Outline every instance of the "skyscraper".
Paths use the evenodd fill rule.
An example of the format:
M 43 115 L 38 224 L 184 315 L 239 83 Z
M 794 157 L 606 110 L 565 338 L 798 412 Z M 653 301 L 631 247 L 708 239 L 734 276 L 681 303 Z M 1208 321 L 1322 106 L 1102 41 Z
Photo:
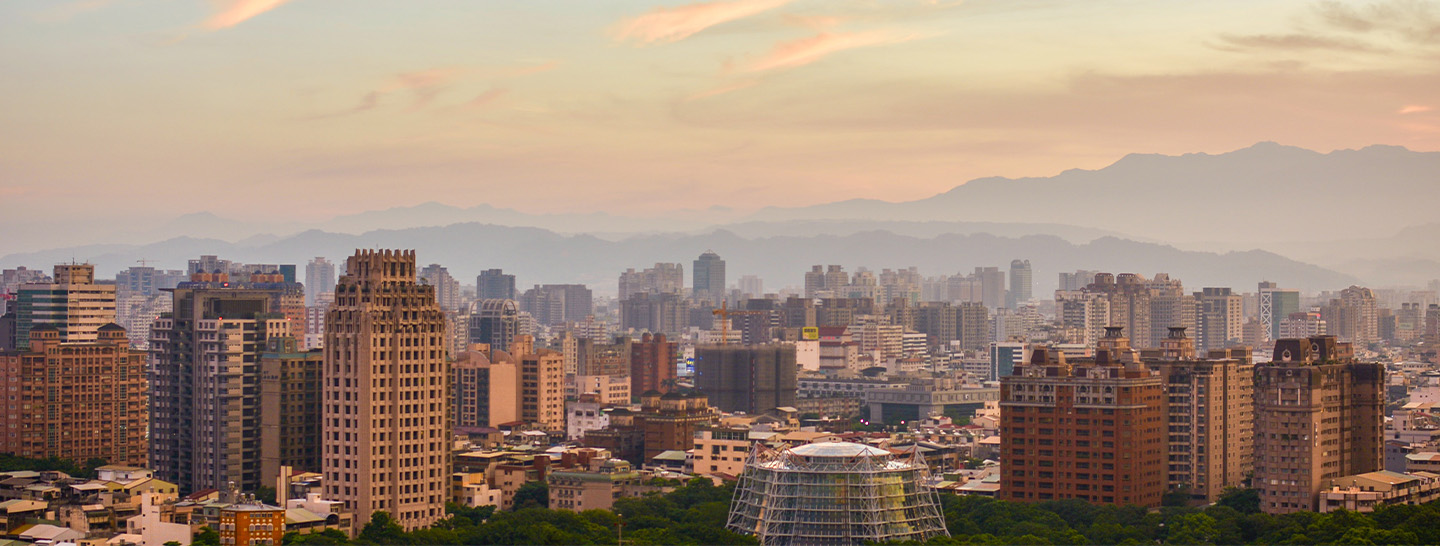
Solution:
M 718 306 L 723 299 L 726 291 L 726 278 L 725 261 L 717 254 L 712 251 L 707 251 L 693 262 L 693 298 L 698 301 Z
M 546 349 L 535 349 L 533 336 L 523 335 L 516 339 L 512 353 L 519 363 L 520 391 L 520 420 L 545 430 L 561 431 L 565 429 L 564 403 L 565 399 L 565 361 L 563 353 Z
M 19 286 L 15 307 L 16 313 L 15 348 L 24 349 L 28 347 L 30 330 L 37 325 L 50 325 L 56 328 L 62 342 L 93 342 L 98 340 L 99 327 L 116 322 L 116 285 L 95 284 L 94 266 L 89 264 L 63 264 L 54 266 L 53 282 L 24 284 Z
M 468 342 L 472 344 L 481 343 L 488 344 L 493 351 L 508 351 L 513 340 L 519 333 L 519 310 L 515 301 L 506 299 L 484 299 L 474 303 L 469 319 L 468 330 Z
M 1300 311 L 1300 295 L 1298 290 L 1279 289 L 1276 283 L 1266 281 L 1259 283 L 1258 292 L 1260 322 L 1267 326 L 1269 338 L 1265 341 L 1280 339 L 1280 323 L 1292 314 Z
M 631 268 L 620 275 L 618 284 L 619 292 L 619 299 L 623 301 L 638 293 L 682 293 L 684 284 L 683 279 L 683 266 L 678 263 L 657 263 L 652 267 L 638 272 Z
M 1216 349 L 1201 357 L 1197 356 L 1193 340 L 1186 336 L 1184 327 L 1170 327 L 1159 348 L 1141 351 L 1142 361 L 1164 379 L 1168 398 L 1168 483 L 1171 490 L 1187 490 L 1192 499 L 1213 502 L 1229 487 L 1240 487 L 1253 465 L 1254 366 L 1250 348 Z
M 752 346 L 733 346 L 721 345 L 701 346 L 696 348 L 695 368 L 696 372 L 695 386 L 708 395 L 711 403 L 725 412 L 743 411 L 750 413 L 759 413 L 778 407 L 795 405 L 798 386 L 797 377 L 796 350 L 794 345 L 769 344 Z
M 27 351 L 0 351 L 0 388 L 9 393 L 9 410 L 0 412 L 0 452 L 34 458 L 60 458 L 82 464 L 95 457 L 119 465 L 146 465 L 147 442 L 145 437 L 148 419 L 144 352 L 130 350 L 125 330 L 113 323 L 97 328 L 95 341 L 64 342 L 56 325 L 40 324 L 30 329 Z
M 460 284 L 448 273 L 448 269 L 438 264 L 431 264 L 421 270 L 419 276 L 425 283 L 435 287 L 436 298 L 441 310 L 450 313 L 458 312 L 460 304 Z
M 505 274 L 502 269 L 490 269 L 482 272 L 477 278 L 477 299 L 517 299 L 519 295 L 516 289 L 516 275 Z
M 1241 295 L 1233 293 L 1230 288 L 1205 287 L 1201 292 L 1195 292 L 1197 317 L 1196 323 L 1198 331 L 1197 340 L 1198 349 L 1204 351 L 1225 348 L 1239 343 L 1242 338 L 1244 320 Z
M 1005 274 L 996 267 L 976 267 L 973 276 L 980 282 L 980 297 L 979 301 L 989 308 L 996 308 L 1004 305 L 1005 283 Z
M 281 311 L 304 301 L 300 283 L 230 283 L 226 274 L 198 273 L 172 290 L 172 312 L 156 320 L 152 328 L 150 464 L 160 478 L 176 483 L 182 491 L 236 487 L 246 491 L 269 483 L 260 473 L 263 408 L 260 395 L 261 371 L 258 363 L 269 339 L 293 335 L 294 322 Z
M 322 257 L 317 257 L 306 264 L 305 283 L 306 306 L 316 305 L 317 297 L 322 294 L 334 292 L 336 280 L 336 271 L 335 264 Z
M 578 323 L 584 321 L 593 314 L 593 299 L 591 290 L 583 284 L 547 284 L 535 286 L 522 294 L 519 300 L 520 310 L 529 313 L 538 323 L 551 326 L 566 322 Z
M 678 343 L 667 340 L 664 334 L 644 333 L 640 340 L 630 344 L 630 367 L 631 393 L 643 393 L 651 390 L 667 393 L 673 389 L 677 373 L 677 358 Z
M 1253 485 L 1260 491 L 1260 509 L 1275 514 L 1317 510 L 1317 496 L 1326 480 L 1384 469 L 1383 436 L 1385 373 L 1384 364 L 1357 362 L 1351 344 L 1338 342 L 1332 335 L 1303 339 L 1277 339 L 1272 362 L 1257 366 L 1255 376 L 1255 440 Z
M 387 511 L 406 529 L 424 528 L 445 517 L 445 504 L 449 498 L 451 393 L 448 389 L 450 371 L 446 358 L 446 320 L 435 299 L 434 287 L 417 283 L 415 252 L 358 250 L 347 262 L 346 273 L 336 286 L 336 300 L 326 319 L 323 433 L 326 449 L 322 462 L 326 498 L 344 502 L 358 521 L 368 521 L 375 511 Z
M 1010 281 L 1010 287 L 1007 297 L 1007 307 L 1012 309 L 1017 308 L 1019 304 L 1029 301 L 1033 298 L 1032 294 L 1033 274 L 1029 260 L 1022 260 L 1016 259 L 1011 262 L 1009 271 Z
M 262 483 L 273 483 L 280 475 L 282 467 L 289 467 L 298 471 L 317 472 L 321 467 L 321 412 L 323 352 L 319 350 L 303 351 L 296 337 L 276 337 L 267 340 L 259 359 L 260 376 L 259 385 L 260 409 L 260 470 Z

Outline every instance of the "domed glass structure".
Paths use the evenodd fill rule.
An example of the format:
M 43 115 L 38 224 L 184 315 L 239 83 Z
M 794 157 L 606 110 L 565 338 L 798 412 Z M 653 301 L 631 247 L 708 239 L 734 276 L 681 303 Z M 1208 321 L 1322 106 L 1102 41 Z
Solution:
M 764 546 L 815 544 L 820 545 L 855 545 L 896 540 L 922 540 L 936 536 L 948 536 L 936 493 L 926 485 L 929 474 L 925 463 L 910 456 L 898 456 L 885 449 L 849 442 L 820 442 L 781 450 L 753 449 L 737 487 L 726 527 L 739 533 L 756 536 Z

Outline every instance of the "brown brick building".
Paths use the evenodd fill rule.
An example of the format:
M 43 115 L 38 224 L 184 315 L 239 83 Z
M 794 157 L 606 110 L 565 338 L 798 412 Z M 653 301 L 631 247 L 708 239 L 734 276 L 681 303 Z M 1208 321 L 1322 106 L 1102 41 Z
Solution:
M 147 464 L 146 432 L 148 427 L 147 388 L 144 352 L 130 350 L 126 331 L 114 323 L 98 327 L 95 341 L 62 342 L 59 328 L 49 324 L 36 325 L 28 331 L 28 350 L 0 352 L 0 387 L 11 396 L 0 404 L 3 428 L 0 432 L 0 451 L 26 457 L 67 459 L 82 464 L 91 459 L 105 459 L 109 464 L 143 466 Z
M 1146 366 L 1159 372 L 1166 385 L 1168 413 L 1168 486 L 1172 489 L 1187 489 L 1195 501 L 1214 502 L 1226 487 L 1240 487 L 1253 465 L 1254 365 L 1249 348 L 1218 349 L 1209 351 L 1204 359 L 1197 356 L 1193 339 L 1186 336 L 1185 327 L 1171 327 L 1166 338 L 1160 340 L 1159 349 L 1141 351 Z
M 638 342 L 632 342 L 630 346 L 630 369 L 631 393 L 642 393 L 653 390 L 664 393 L 673 390 L 676 376 L 677 343 L 666 339 L 664 334 L 645 333 Z
M 1274 361 L 1258 366 L 1255 375 L 1255 460 L 1254 487 L 1260 491 L 1261 509 L 1271 514 L 1316 510 L 1317 495 L 1329 479 L 1375 471 L 1384 469 L 1383 444 L 1385 370 L 1383 364 L 1356 362 L 1351 344 L 1337 342 L 1335 336 L 1319 336 L 1306 339 L 1282 339 L 1275 342 Z
M 251 501 L 227 506 L 221 510 L 219 529 L 221 546 L 279 546 L 285 533 L 286 509 L 278 506 L 273 506 Z
M 1002 465 L 1000 499 L 1029 502 L 1075 498 L 1096 503 L 1159 506 L 1167 485 L 1166 460 L 1166 401 L 1163 380 L 1149 369 L 1121 335 L 1121 327 L 1108 328 L 1094 358 L 1069 361 L 1060 352 L 1037 347 L 1029 364 L 1017 367 L 1013 375 L 1001 379 Z

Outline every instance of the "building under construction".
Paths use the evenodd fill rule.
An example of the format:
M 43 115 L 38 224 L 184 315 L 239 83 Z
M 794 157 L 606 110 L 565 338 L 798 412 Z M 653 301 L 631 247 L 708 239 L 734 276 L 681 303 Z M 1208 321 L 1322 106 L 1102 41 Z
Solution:
M 814 544 L 819 545 L 853 545 L 911 540 L 918 541 L 937 536 L 948 536 L 936 493 L 928 485 L 928 466 L 911 455 L 896 455 L 887 450 L 860 444 L 836 441 L 815 443 L 781 450 L 769 450 L 758 446 L 750 455 L 735 492 L 726 528 L 757 537 L 763 546 Z

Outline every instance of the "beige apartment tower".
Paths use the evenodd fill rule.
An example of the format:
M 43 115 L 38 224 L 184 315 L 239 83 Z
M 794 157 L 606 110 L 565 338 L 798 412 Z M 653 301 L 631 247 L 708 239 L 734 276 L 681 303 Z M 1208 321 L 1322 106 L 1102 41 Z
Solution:
M 1278 514 L 1316 510 L 1319 490 L 1331 479 L 1384 469 L 1382 429 L 1385 405 L 1384 364 L 1356 362 L 1351 344 L 1337 342 L 1334 336 L 1319 336 L 1306 339 L 1282 339 L 1275 342 L 1274 361 L 1257 367 L 1255 375 L 1255 442 L 1254 487 L 1260 491 L 1260 508 L 1267 513 Z
M 434 287 L 417 283 L 415 251 L 360 250 L 347 260 L 346 275 L 337 283 L 334 303 L 326 314 L 322 462 L 326 498 L 345 502 L 357 521 L 368 521 L 375 511 L 388 511 L 406 530 L 427 527 L 445 517 L 445 504 L 449 497 L 450 418 L 450 375 L 446 358 L 446 320 L 435 299 Z
M 1253 378 L 1254 366 L 1250 348 L 1213 349 L 1203 357 L 1197 357 L 1193 339 L 1187 336 L 1185 327 L 1170 327 L 1166 338 L 1160 340 L 1159 349 L 1142 350 L 1142 359 L 1150 369 L 1158 371 L 1165 382 L 1168 400 L 1167 477 L 1170 490 L 1188 490 L 1193 501 L 1213 502 L 1229 487 L 1240 487 L 1252 467 L 1254 444 L 1253 404 L 1254 400 Z

